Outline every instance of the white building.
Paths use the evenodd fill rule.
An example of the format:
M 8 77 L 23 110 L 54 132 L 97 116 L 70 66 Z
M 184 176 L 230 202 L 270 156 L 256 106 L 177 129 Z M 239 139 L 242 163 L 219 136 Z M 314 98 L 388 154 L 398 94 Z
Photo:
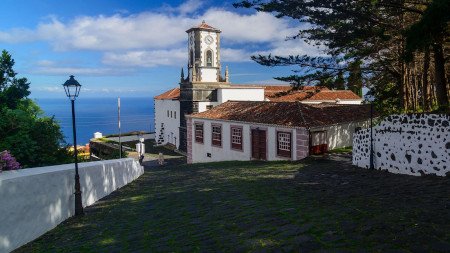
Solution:
M 351 146 L 353 133 L 359 128 L 367 127 L 370 109 L 368 105 L 341 105 L 319 104 L 310 105 L 297 102 L 269 102 L 265 101 L 253 102 L 246 102 L 230 101 L 208 111 L 187 116 L 188 140 L 188 163 L 238 160 L 242 161 L 255 160 L 300 160 L 312 154 L 319 154 L 329 150 L 341 147 Z
M 184 77 L 184 70 L 182 70 L 179 86 L 154 97 L 155 119 L 155 140 L 158 145 L 170 144 L 183 151 L 187 151 L 187 128 L 185 115 L 203 112 L 228 101 L 304 101 L 310 103 L 332 102 L 337 103 L 361 103 L 362 99 L 350 91 L 331 91 L 323 87 L 305 87 L 294 90 L 289 86 L 231 85 L 229 78 L 228 68 L 226 68 L 225 77 L 221 76 L 220 35 L 221 31 L 203 23 L 186 31 L 188 35 L 188 52 L 187 56 L 188 62 L 188 77 Z M 316 96 L 325 91 L 327 95 Z

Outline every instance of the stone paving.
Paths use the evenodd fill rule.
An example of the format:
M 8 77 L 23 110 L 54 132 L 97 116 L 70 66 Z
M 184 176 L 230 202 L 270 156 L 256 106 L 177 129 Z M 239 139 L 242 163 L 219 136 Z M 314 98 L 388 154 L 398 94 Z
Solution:
M 239 163 L 235 162 L 192 165 L 182 165 L 170 164 L 164 167 L 150 167 L 141 178 L 103 199 L 93 206 L 86 208 L 86 216 L 79 218 L 71 218 L 40 238 L 21 248 L 16 252 L 450 252 L 450 180 L 446 178 L 427 177 L 423 178 L 359 169 L 352 166 L 341 157 L 330 157 L 330 159 L 310 159 L 301 163 L 279 162 L 264 163 L 260 162 Z

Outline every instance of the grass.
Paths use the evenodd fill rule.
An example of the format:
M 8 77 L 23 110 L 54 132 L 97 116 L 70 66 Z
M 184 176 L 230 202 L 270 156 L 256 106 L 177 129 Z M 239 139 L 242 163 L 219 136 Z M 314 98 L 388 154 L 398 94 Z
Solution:
M 79 218 L 71 218 L 40 238 L 16 251 L 19 252 L 258 252 L 262 251 L 307 252 L 322 250 L 342 250 L 364 252 L 404 251 L 408 252 L 445 251 L 446 247 L 450 247 L 450 215 L 448 207 L 450 200 L 450 180 L 430 177 L 422 178 L 390 174 L 383 172 L 357 169 L 345 163 L 319 159 L 300 162 L 229 162 L 148 168 L 140 178 L 86 209 L 86 216 Z

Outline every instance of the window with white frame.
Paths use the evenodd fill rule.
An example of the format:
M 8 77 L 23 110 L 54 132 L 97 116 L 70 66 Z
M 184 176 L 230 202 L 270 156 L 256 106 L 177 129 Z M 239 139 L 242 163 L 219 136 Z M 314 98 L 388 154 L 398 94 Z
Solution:
M 277 154 L 280 156 L 287 157 L 291 157 L 292 139 L 291 140 L 292 134 L 289 132 L 277 132 Z
M 237 127 L 233 126 L 232 128 L 231 126 L 231 148 L 234 149 L 242 150 L 242 127 Z
M 222 137 L 222 133 L 221 129 L 222 129 L 221 125 L 212 125 L 212 145 L 215 146 L 221 146 Z

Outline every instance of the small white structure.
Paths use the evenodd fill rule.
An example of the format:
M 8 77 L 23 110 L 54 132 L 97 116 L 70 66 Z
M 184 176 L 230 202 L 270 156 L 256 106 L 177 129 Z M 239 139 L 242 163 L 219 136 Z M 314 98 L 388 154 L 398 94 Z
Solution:
M 96 139 L 104 137 L 103 136 L 101 132 L 95 132 L 94 135 L 95 140 Z
M 205 112 L 191 115 L 187 117 L 188 135 L 188 163 L 239 160 L 300 160 L 312 154 L 319 154 L 331 149 L 352 145 L 352 136 L 356 129 L 368 126 L 368 121 L 370 108 L 365 105 L 308 105 L 297 102 L 232 101 L 221 104 L 217 107 Z
M 386 170 L 392 173 L 403 174 L 418 176 L 422 174 L 434 174 L 438 176 L 443 176 L 450 175 L 450 116 L 442 114 L 405 114 L 401 115 L 393 115 L 389 116 L 378 125 L 373 127 L 373 156 L 375 169 Z M 353 164 L 363 168 L 370 168 L 370 129 L 364 129 L 354 135 L 353 144 Z
M 75 182 L 74 177 L 75 173 L 74 164 L 63 165 L 24 169 L 13 171 L 7 171 L 0 173 L 0 211 L 2 215 L 0 219 L 0 252 L 9 252 L 37 238 L 75 214 L 74 194 Z M 82 197 L 82 203 L 84 207 L 94 204 L 98 200 L 136 179 L 144 173 L 144 168 L 132 158 L 82 163 L 79 164 L 79 169 Z

